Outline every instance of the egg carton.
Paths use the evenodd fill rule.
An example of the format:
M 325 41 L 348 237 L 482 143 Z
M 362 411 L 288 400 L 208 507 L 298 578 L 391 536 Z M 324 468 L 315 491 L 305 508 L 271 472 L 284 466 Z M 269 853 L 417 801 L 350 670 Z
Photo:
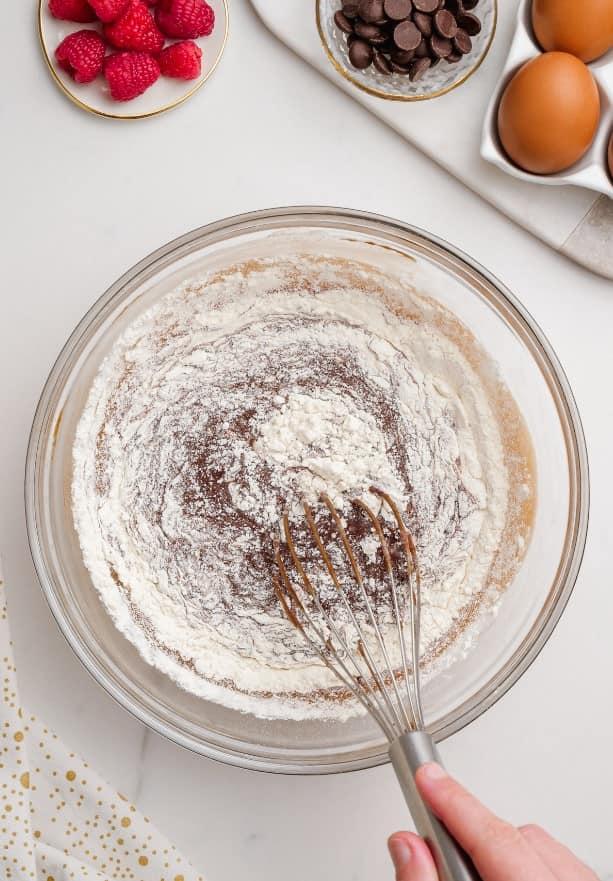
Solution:
M 502 74 L 488 106 L 484 122 L 481 146 L 481 156 L 514 177 L 551 186 L 560 185 L 575 185 L 596 191 L 613 198 L 613 183 L 607 169 L 607 150 L 609 137 L 613 134 L 613 50 L 609 50 L 605 55 L 588 65 L 599 88 L 601 107 L 601 112 L 598 130 L 591 146 L 583 157 L 566 170 L 548 175 L 538 175 L 524 171 L 509 160 L 500 143 L 497 130 L 497 112 L 502 93 L 512 77 L 523 64 L 543 53 L 532 32 L 531 13 L 532 0 L 523 0 L 519 7 L 517 26 Z

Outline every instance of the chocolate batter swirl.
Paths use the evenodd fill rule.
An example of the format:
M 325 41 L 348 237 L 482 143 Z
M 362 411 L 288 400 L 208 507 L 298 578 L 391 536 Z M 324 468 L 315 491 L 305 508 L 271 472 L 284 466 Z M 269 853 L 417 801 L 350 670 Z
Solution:
M 514 511 L 513 480 L 505 450 L 504 430 L 488 383 L 447 330 L 456 321 L 437 305 L 366 267 L 299 256 L 238 266 L 219 275 L 192 282 L 166 296 L 122 335 L 95 380 L 75 438 L 73 495 L 75 518 L 87 567 L 115 622 L 149 660 L 194 693 L 269 716 L 327 715 L 326 701 L 312 699 L 334 686 L 329 673 L 308 651 L 281 613 L 271 585 L 271 538 L 285 509 L 297 517 L 301 498 L 314 501 L 323 489 L 340 505 L 370 572 L 373 595 L 379 603 L 376 551 L 348 502 L 376 485 L 391 492 L 403 508 L 416 541 L 423 581 L 423 651 L 427 660 L 456 638 L 492 589 L 501 588 L 506 580 L 497 564 L 502 538 Z M 341 614 L 332 590 L 326 598 L 334 614 Z

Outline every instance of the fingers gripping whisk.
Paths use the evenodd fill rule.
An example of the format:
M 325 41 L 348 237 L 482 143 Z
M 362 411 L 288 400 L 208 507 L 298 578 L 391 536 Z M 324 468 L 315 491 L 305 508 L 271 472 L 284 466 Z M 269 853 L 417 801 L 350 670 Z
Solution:
M 425 730 L 420 695 L 419 650 L 420 620 L 420 580 L 414 543 L 395 502 L 387 493 L 371 487 L 371 493 L 381 500 L 380 517 L 362 499 L 351 504 L 360 514 L 360 521 L 379 548 L 378 566 L 368 568 L 363 545 L 351 542 L 350 531 L 327 494 L 321 497 L 326 519 L 317 518 L 310 505 L 303 503 L 306 526 L 297 542 L 300 524 L 294 524 L 293 532 L 287 514 L 283 519 L 283 543 L 277 538 L 274 543 L 276 571 L 273 576 L 274 588 L 285 615 L 348 692 L 354 695 L 379 725 L 389 742 L 389 755 L 417 829 L 431 849 L 441 881 L 479 881 L 479 875 L 472 862 L 424 802 L 415 779 L 416 772 L 425 762 L 442 761 L 432 738 Z M 337 603 L 330 603 L 329 587 Z M 383 588 L 384 603 L 376 587 Z M 395 540 L 390 544 L 391 529 Z
M 297 541 L 287 513 L 282 520 L 283 542 L 276 538 L 273 545 L 276 570 L 273 576 L 274 589 L 287 618 L 300 632 L 310 647 L 371 715 L 391 743 L 404 733 L 423 729 L 419 671 L 420 581 L 414 542 L 393 499 L 384 491 L 372 488 L 370 492 L 381 500 L 381 513 L 387 512 L 389 517 L 377 516 L 368 504 L 358 498 L 352 503 L 363 519 L 364 533 L 369 533 L 378 541 L 380 566 L 377 571 L 384 583 L 375 595 L 369 587 L 371 577 L 364 572 L 364 561 L 359 547 L 353 544 L 343 519 L 329 497 L 323 493 L 321 499 L 330 527 L 324 540 L 322 527 L 310 505 L 303 503 L 307 534 L 316 553 L 307 560 L 304 548 Z M 322 576 L 333 590 L 342 614 L 333 614 L 321 588 Z M 394 540 L 389 539 L 393 528 Z

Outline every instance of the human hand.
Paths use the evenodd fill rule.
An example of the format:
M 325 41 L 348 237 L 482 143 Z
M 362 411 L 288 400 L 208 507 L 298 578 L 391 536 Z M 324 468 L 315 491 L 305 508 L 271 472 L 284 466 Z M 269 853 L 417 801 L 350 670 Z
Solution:
M 498 818 L 436 764 L 427 764 L 420 768 L 416 776 L 417 785 L 424 800 L 472 859 L 483 881 L 598 881 L 597 876 L 566 848 L 538 826 L 528 825 L 517 828 Z M 388 845 L 396 871 L 396 881 L 440 881 L 429 849 L 423 839 L 411 832 L 399 832 L 390 837 Z

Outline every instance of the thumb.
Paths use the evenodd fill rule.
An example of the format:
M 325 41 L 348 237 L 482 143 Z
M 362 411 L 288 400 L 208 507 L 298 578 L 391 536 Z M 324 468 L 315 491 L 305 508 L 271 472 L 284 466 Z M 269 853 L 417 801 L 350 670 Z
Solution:
M 438 874 L 428 846 L 419 836 L 409 832 L 399 832 L 391 836 L 388 841 L 388 847 L 394 866 L 396 874 L 396 881 L 438 881 Z

